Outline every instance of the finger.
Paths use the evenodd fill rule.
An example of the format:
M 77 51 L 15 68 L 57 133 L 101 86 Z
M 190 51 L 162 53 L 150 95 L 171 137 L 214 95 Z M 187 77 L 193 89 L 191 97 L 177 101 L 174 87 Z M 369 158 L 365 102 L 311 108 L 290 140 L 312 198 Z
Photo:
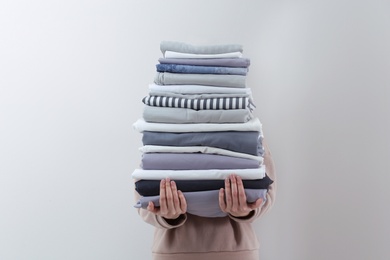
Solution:
M 225 192 L 223 188 L 222 187 L 219 191 L 219 205 L 222 211 L 225 212 L 226 212 L 225 194 Z
M 187 205 L 186 200 L 183 193 L 180 191 L 178 191 L 179 201 L 180 199 L 180 205 L 181 213 L 185 213 L 187 210 Z
M 230 211 L 232 204 L 232 200 L 231 191 L 230 182 L 229 178 L 226 178 L 225 181 L 225 194 L 226 206 L 225 210 L 228 211 Z
M 235 175 L 232 175 L 230 176 L 231 184 L 232 208 L 233 211 L 237 211 L 239 208 L 238 195 L 237 184 Z
M 238 202 L 241 208 L 242 207 L 246 207 L 247 203 L 247 201 L 245 191 L 242 180 L 240 176 L 236 176 L 237 185 L 238 193 Z
M 151 201 L 148 203 L 147 210 L 155 214 L 158 214 L 159 209 L 155 207 L 154 206 L 153 202 Z
M 263 200 L 264 199 L 260 198 L 253 203 L 248 204 L 248 207 L 253 210 L 254 209 L 258 208 L 262 205 L 263 201 Z
M 178 210 L 179 208 L 180 210 L 180 203 L 178 195 L 177 187 L 175 182 L 173 181 L 171 181 L 170 184 L 172 192 L 174 208 Z
M 174 212 L 175 210 L 175 208 L 173 200 L 173 196 L 172 192 L 171 183 L 168 177 L 166 180 L 166 196 L 167 206 L 168 212 L 169 212 L 175 214 Z
M 162 214 L 166 214 L 167 210 L 166 192 L 166 180 L 164 179 L 162 179 L 160 183 L 160 200 L 159 198 L 160 204 L 160 211 Z

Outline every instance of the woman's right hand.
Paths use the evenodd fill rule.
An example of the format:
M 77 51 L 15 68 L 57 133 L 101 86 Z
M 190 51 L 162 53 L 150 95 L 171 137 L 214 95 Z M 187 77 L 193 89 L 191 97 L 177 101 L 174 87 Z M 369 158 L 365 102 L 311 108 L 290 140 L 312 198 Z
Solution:
M 186 213 L 187 208 L 187 204 L 184 196 L 182 192 L 177 190 L 176 183 L 168 178 L 161 180 L 160 185 L 160 200 L 159 198 L 160 207 L 155 207 L 153 202 L 149 202 L 147 209 L 149 211 L 166 219 L 176 219 L 182 214 Z

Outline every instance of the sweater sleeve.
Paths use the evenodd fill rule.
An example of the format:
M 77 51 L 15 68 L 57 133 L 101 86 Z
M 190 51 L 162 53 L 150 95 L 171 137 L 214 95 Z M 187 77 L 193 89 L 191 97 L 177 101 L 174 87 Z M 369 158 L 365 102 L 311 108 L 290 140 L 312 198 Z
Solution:
M 274 182 L 269 186 L 268 191 L 266 196 L 267 200 L 266 201 L 261 207 L 254 210 L 247 216 L 245 217 L 235 217 L 231 215 L 229 215 L 230 218 L 238 222 L 248 222 L 250 223 L 259 218 L 271 209 L 272 205 L 274 204 L 276 192 L 276 177 L 274 161 L 273 161 L 271 153 L 268 146 L 263 139 L 263 143 L 265 150 L 264 159 L 264 163 L 266 168 L 266 172 L 267 174 Z
M 157 228 L 167 229 L 171 229 L 176 228 L 182 225 L 186 222 L 187 216 L 188 215 L 184 214 L 180 215 L 177 219 L 173 220 L 168 220 L 145 209 L 141 208 L 137 209 L 138 213 L 145 222 Z M 136 200 L 137 202 L 140 197 L 139 193 L 135 191 L 135 202 Z

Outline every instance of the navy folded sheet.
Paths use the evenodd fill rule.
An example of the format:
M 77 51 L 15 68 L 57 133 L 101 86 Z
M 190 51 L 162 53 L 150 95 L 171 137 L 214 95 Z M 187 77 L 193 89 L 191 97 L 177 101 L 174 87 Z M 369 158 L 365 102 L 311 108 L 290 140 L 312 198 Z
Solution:
M 217 190 L 225 187 L 225 180 L 176 180 L 175 182 L 178 189 L 184 192 L 206 191 L 209 190 Z M 142 196 L 155 196 L 159 195 L 160 191 L 160 180 L 140 180 L 135 182 L 135 190 Z M 244 188 L 249 189 L 266 189 L 274 182 L 266 175 L 263 179 L 249 180 L 243 180 Z

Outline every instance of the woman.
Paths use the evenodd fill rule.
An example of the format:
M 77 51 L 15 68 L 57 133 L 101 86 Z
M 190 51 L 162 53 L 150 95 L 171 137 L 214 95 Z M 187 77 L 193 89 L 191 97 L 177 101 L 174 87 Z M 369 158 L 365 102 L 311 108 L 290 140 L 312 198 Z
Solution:
M 233 174 L 225 180 L 225 187 L 219 191 L 219 204 L 222 211 L 226 212 L 229 216 L 217 218 L 205 218 L 186 213 L 187 204 L 182 192 L 177 190 L 175 182 L 168 179 L 162 180 L 160 184 L 160 208 L 155 207 L 151 201 L 147 208 L 137 210 L 144 221 L 156 227 L 152 252 L 154 260 L 206 260 L 210 259 L 215 260 L 253 260 L 258 259 L 259 244 L 251 223 L 268 211 L 274 203 L 276 187 L 275 167 L 268 146 L 263 142 L 265 150 L 264 159 L 267 175 L 274 181 L 269 187 L 265 203 L 260 199 L 251 204 L 247 203 L 241 178 Z M 138 192 L 136 195 L 138 200 Z

